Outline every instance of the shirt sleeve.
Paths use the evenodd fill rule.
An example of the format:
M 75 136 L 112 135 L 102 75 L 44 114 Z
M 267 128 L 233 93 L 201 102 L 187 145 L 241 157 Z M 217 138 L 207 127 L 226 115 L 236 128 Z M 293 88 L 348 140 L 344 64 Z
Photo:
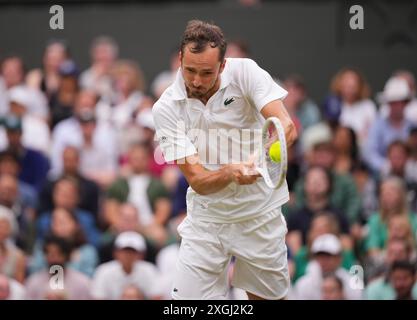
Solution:
M 156 136 L 159 142 L 159 145 L 164 155 L 166 162 L 169 162 L 187 157 L 197 153 L 196 149 L 186 134 L 185 127 L 185 122 L 177 117 L 162 104 L 157 103 L 153 108 L 153 114 L 156 131 Z
M 258 111 L 260 111 L 267 104 L 275 100 L 282 100 L 287 96 L 288 92 L 276 83 L 269 73 L 264 70 L 254 61 L 250 59 L 244 59 L 244 65 L 242 69 L 241 80 L 243 89 L 245 93 L 253 102 Z

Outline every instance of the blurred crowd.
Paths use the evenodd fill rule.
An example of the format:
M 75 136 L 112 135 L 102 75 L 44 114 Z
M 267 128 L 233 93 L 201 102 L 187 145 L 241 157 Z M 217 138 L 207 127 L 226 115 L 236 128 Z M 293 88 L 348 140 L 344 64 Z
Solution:
M 172 82 L 180 64 L 176 49 L 168 56 L 167 68 L 148 84 L 138 62 L 122 59 L 116 40 L 106 36 L 95 38 L 90 48 L 91 64 L 86 70 L 80 70 L 65 41 L 53 40 L 46 45 L 39 69 L 28 70 L 20 56 L 1 57 L 0 77 L 0 299 L 170 299 L 171 283 L 180 241 L 176 229 L 186 214 L 187 182 L 175 165 L 166 163 L 154 140 L 155 128 L 151 111 L 153 104 Z M 348 67 L 337 71 L 329 83 L 329 94 L 318 102 L 310 98 L 307 84 L 301 75 L 289 75 L 277 80 L 289 93 L 284 102 L 298 128 L 299 140 L 289 151 L 288 182 L 291 200 L 284 208 L 288 228 L 287 241 L 291 280 L 289 299 L 417 299 L 416 265 L 417 207 L 417 106 L 415 77 L 409 70 L 394 70 L 384 87 L 372 92 L 362 71 Z M 251 57 L 245 41 L 231 41 L 226 57 Z M 229 299 L 246 299 L 245 292 L 231 287 Z M 228 274 L 233 275 L 233 259 Z M 273 75 L 278 70 L 267 70 Z

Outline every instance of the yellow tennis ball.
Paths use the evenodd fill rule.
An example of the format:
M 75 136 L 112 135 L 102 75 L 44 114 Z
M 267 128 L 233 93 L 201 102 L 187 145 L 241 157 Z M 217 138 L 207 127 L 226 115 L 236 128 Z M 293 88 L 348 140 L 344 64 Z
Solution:
M 275 141 L 271 146 L 269 150 L 269 154 L 270 158 L 273 162 L 279 163 L 281 160 L 281 156 L 280 143 L 279 141 Z

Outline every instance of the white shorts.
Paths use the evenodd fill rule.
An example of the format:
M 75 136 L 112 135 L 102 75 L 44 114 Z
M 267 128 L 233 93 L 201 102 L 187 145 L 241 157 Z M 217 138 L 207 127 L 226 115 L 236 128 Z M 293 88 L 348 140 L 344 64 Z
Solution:
M 225 299 L 229 289 L 228 268 L 232 256 L 236 256 L 232 285 L 265 299 L 281 299 L 287 295 L 290 284 L 287 261 L 287 248 L 285 244 L 285 237 L 287 230 L 285 219 L 281 212 L 281 207 L 256 218 L 237 223 L 228 224 L 194 221 L 191 217 L 187 217 L 178 227 L 178 231 L 182 239 L 172 291 L 172 298 L 177 300 L 186 299 Z

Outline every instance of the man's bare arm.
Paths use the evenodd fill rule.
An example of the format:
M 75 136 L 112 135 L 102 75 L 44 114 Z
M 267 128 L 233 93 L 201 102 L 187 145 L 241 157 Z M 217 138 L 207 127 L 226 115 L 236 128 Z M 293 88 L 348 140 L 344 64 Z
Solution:
M 231 164 L 226 165 L 217 170 L 209 171 L 200 164 L 197 154 L 186 158 L 176 162 L 178 166 L 184 175 L 192 189 L 200 194 L 205 195 L 217 192 L 228 186 L 232 181 L 242 185 L 247 184 L 251 184 L 255 182 L 258 176 L 256 175 L 247 175 L 247 170 L 253 169 L 253 163 Z
M 295 125 L 292 120 L 285 108 L 284 103 L 280 100 L 274 100 L 267 104 L 261 109 L 261 113 L 265 119 L 273 116 L 278 118 L 280 120 L 285 132 L 286 140 L 287 144 L 287 148 L 293 144 L 297 138 L 297 134 Z

